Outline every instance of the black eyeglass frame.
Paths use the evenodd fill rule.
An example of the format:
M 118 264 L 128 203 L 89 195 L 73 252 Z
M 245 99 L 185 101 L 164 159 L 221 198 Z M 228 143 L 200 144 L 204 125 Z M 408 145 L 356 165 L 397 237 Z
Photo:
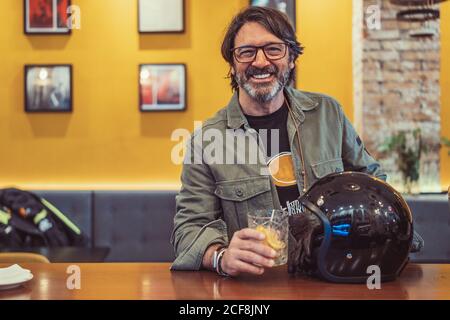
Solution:
M 261 49 L 266 59 L 270 61 L 276 61 L 284 58 L 285 57 L 289 47 L 289 44 L 285 42 L 273 42 L 260 46 L 256 46 L 248 45 L 237 47 L 230 49 L 230 50 L 233 54 L 233 55 L 237 62 L 242 63 L 253 63 L 256 59 L 259 50 Z M 282 56 L 278 58 L 274 59 L 268 57 L 264 49 L 266 47 L 271 45 L 284 45 L 284 52 Z M 256 49 L 256 52 L 252 60 L 243 62 L 239 60 L 236 54 L 236 50 L 241 49 L 243 48 L 252 48 Z

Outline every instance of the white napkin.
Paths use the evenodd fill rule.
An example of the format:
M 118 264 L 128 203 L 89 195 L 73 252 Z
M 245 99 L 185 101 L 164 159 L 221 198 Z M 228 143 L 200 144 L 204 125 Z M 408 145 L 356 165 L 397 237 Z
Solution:
M 6 268 L 0 268 L 0 285 L 8 285 L 20 283 L 27 281 L 33 278 L 33 276 L 30 270 L 24 269 L 18 265 L 16 264 Z

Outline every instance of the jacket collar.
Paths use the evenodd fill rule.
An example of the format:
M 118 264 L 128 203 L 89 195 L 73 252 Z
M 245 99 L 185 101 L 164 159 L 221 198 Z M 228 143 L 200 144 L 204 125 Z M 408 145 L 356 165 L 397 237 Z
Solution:
M 291 107 L 292 111 L 294 115 L 298 121 L 303 122 L 305 118 L 304 111 L 308 111 L 313 109 L 318 106 L 318 102 L 314 101 L 302 92 L 298 90 L 291 87 L 284 87 L 284 93 Z M 248 126 L 247 120 L 243 113 L 239 103 L 238 94 L 239 93 L 235 92 L 232 97 L 226 109 L 227 117 L 227 123 L 229 128 L 236 129 L 240 128 L 243 126 Z

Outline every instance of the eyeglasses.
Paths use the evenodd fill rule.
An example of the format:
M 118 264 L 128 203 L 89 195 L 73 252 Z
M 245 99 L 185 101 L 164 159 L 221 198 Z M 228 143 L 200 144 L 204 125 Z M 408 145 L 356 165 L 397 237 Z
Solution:
M 281 59 L 286 56 L 287 48 L 287 43 L 270 43 L 263 46 L 244 46 L 231 49 L 236 59 L 239 63 L 250 63 L 255 61 L 257 54 L 258 50 L 262 49 L 265 56 L 267 60 L 271 60 L 272 61 Z

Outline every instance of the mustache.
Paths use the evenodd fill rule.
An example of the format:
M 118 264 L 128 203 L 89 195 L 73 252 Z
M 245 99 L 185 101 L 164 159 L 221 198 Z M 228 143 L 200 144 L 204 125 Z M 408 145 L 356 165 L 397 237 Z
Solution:
M 249 66 L 245 73 L 246 77 L 248 78 L 255 75 L 268 74 L 266 73 L 273 74 L 277 74 L 278 72 L 278 68 L 274 65 L 270 65 L 263 68 L 258 68 L 253 66 Z

